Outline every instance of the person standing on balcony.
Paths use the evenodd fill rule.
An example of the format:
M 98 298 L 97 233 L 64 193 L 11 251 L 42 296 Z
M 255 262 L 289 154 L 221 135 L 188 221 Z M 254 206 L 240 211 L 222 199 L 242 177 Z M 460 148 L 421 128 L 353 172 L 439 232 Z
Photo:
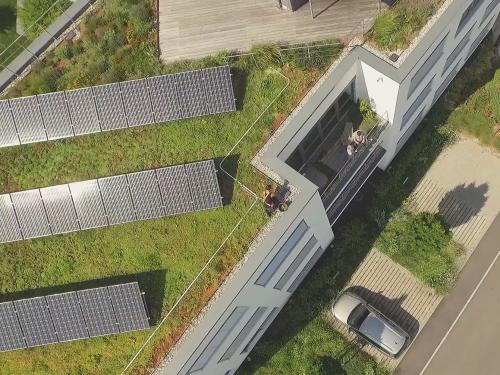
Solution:
M 355 147 L 356 148 L 357 148 L 367 143 L 367 138 L 365 133 L 361 130 L 357 130 L 353 135 L 353 140 Z

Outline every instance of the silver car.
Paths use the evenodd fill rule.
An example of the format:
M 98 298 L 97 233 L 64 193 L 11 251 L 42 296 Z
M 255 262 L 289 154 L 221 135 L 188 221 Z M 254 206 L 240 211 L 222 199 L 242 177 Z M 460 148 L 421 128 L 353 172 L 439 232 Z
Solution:
M 355 333 L 363 339 L 385 353 L 395 358 L 402 354 L 410 342 L 410 336 L 400 327 L 360 297 L 350 292 L 344 292 L 337 300 L 332 308 L 332 312 L 335 318 L 348 327 L 350 331 Z

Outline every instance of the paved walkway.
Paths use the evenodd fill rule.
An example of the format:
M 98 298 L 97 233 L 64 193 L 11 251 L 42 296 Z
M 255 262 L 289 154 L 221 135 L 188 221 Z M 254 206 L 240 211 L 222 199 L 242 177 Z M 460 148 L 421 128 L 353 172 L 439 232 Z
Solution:
M 419 281 L 407 270 L 376 249 L 372 249 L 361 265 L 353 275 L 346 288 L 358 294 L 394 321 L 400 325 L 413 337 L 417 335 L 419 328 L 425 324 L 440 301 L 442 297 L 435 293 L 433 289 L 426 286 Z M 395 369 L 400 361 L 396 359 L 392 359 L 367 344 L 362 349 L 390 369 Z M 335 324 L 337 328 L 350 339 L 355 339 L 354 335 L 348 332 L 345 327 Z
M 467 138 L 462 138 L 455 144 L 448 148 L 439 156 L 415 190 L 410 201 L 413 208 L 418 211 L 438 212 L 450 226 L 455 240 L 463 246 L 466 251 L 464 261 L 470 256 L 500 210 L 500 174 L 493 171 L 500 171 L 500 156 L 483 147 L 474 140 Z
M 247 51 L 254 43 L 283 42 L 296 43 L 337 38 L 350 38 L 361 33 L 363 27 L 366 31 L 379 11 L 379 0 L 312 0 L 316 17 L 312 19 L 308 3 L 295 12 L 277 9 L 277 0 L 209 0 L 205 1 L 185 0 L 159 0 L 159 36 L 162 58 L 167 61 L 185 58 L 191 58 L 209 55 L 225 49 L 230 50 Z
M 463 137 L 455 144 L 446 149 L 437 159 L 411 195 L 410 206 L 416 211 L 439 212 L 451 228 L 455 240 L 466 250 L 461 267 L 474 251 L 500 211 L 500 172 L 492 173 L 492 171 L 500 171 L 500 156 L 486 149 L 473 140 Z M 407 330 L 413 338 L 420 337 L 419 333 L 427 323 L 443 298 L 417 280 L 411 273 L 377 250 L 373 248 L 353 275 L 346 288 L 352 288 L 380 310 Z M 364 346 L 364 350 L 393 371 L 401 360 L 391 359 L 369 346 Z M 398 374 L 419 374 L 410 370 L 406 367 Z M 354 337 L 341 327 L 341 331 L 349 337 Z M 497 226 L 496 233 L 500 232 L 500 218 Z M 420 355 L 420 360 L 426 355 Z

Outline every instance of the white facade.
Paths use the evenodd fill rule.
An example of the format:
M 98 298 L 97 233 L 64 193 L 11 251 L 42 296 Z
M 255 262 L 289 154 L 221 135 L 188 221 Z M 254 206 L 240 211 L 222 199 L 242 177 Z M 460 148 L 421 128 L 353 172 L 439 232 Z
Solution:
M 388 121 L 388 127 L 382 135 L 382 144 L 385 154 L 381 153 L 374 166 L 367 169 L 370 157 L 354 173 L 361 175 L 349 181 L 338 196 L 347 205 L 376 165 L 385 169 L 418 126 L 422 119 L 494 25 L 500 11 L 500 0 L 448 0 L 410 48 L 395 63 L 362 46 L 353 48 L 329 70 L 256 158 L 256 166 L 279 182 L 287 180 L 294 188 L 293 202 L 288 211 L 273 218 L 234 273 L 226 282 L 208 308 L 157 370 L 157 374 L 197 374 L 224 375 L 234 373 L 306 275 L 333 239 L 328 213 L 318 191 L 318 187 L 286 163 L 304 139 L 317 125 L 323 115 L 349 86 L 353 99 L 370 98 L 378 115 Z

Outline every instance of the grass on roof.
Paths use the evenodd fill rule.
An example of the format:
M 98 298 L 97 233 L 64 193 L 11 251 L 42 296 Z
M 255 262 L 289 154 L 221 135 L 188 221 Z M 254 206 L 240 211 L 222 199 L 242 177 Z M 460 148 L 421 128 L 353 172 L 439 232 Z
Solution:
M 254 200 L 235 186 L 231 204 L 222 209 L 196 213 L 8 244 L 0 245 L 0 292 L 4 301 L 36 294 L 47 294 L 73 288 L 71 284 L 88 287 L 103 279 L 109 283 L 120 282 L 121 278 L 136 274 L 148 295 L 149 307 L 154 318 L 166 313 Z M 254 70 L 239 73 L 236 79 L 246 85 L 242 111 L 225 114 L 39 144 L 0 149 L 0 192 L 9 192 L 63 183 L 224 156 L 284 85 L 284 79 L 270 69 Z M 89 374 L 105 374 L 118 373 L 144 341 L 150 331 L 80 341 L 0 354 L 0 374 Z M 246 251 L 249 243 L 267 219 L 259 203 L 251 212 L 204 277 L 159 333 L 138 364 L 145 365 L 175 341 L 187 324 L 207 301 L 230 270 Z M 235 152 L 231 164 L 237 168 L 237 176 L 256 190 L 261 189 L 266 182 L 249 164 L 251 158 L 270 134 L 275 119 L 291 110 L 298 97 L 318 76 L 318 72 L 287 69 L 292 82 L 284 96 Z
M 384 51 L 405 50 L 421 29 L 440 7 L 444 0 L 399 0 L 396 4 L 383 12 L 375 19 L 374 25 L 369 38 L 370 42 L 374 43 L 376 47 Z

